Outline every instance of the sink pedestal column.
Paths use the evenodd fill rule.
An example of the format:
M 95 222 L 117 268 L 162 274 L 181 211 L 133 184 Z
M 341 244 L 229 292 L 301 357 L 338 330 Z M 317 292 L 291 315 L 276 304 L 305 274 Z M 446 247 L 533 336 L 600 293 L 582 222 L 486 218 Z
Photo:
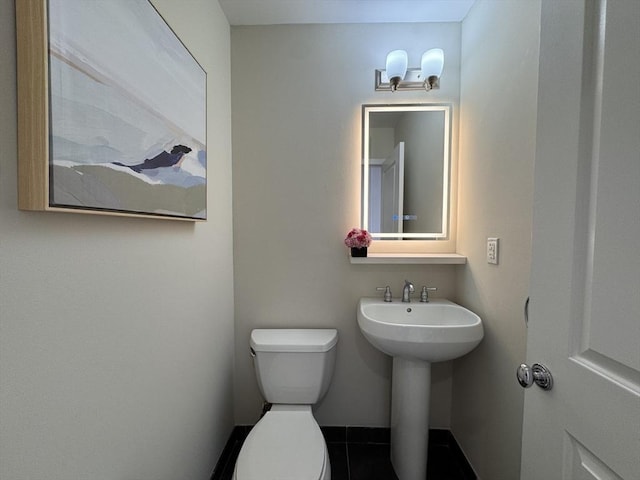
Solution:
M 409 359 L 393 356 L 391 416 L 391 461 L 399 480 L 426 480 L 429 421 L 429 408 L 431 377 L 431 363 L 423 361 Z

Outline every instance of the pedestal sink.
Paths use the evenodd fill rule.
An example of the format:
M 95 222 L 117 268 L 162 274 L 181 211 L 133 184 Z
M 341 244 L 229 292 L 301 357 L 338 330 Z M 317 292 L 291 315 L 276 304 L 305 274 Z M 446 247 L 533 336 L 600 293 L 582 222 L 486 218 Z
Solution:
M 361 298 L 358 304 L 357 315 L 358 324 L 363 334 L 371 344 L 384 353 L 393 357 L 391 423 L 391 460 L 399 480 L 425 480 L 427 468 L 428 424 L 431 375 L 431 363 L 451 360 L 467 354 L 479 344 L 483 337 L 483 329 L 480 317 L 463 307 L 445 299 L 434 299 L 427 303 L 416 302 L 404 303 L 399 301 L 385 302 L 379 298 Z

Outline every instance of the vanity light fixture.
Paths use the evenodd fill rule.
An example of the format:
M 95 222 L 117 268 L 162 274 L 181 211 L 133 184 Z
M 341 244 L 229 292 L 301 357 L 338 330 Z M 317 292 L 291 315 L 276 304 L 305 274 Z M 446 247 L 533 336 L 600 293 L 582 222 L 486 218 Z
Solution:
M 440 83 L 440 77 L 442 73 L 444 64 L 444 53 L 442 49 L 437 48 L 426 51 L 422 56 L 421 63 L 421 68 L 407 68 L 408 61 L 406 51 L 402 50 L 394 50 L 387 55 L 386 64 L 386 70 L 381 70 L 377 69 L 375 72 L 375 91 L 382 91 L 411 90 L 424 90 L 429 91 L 435 89 L 439 89 Z

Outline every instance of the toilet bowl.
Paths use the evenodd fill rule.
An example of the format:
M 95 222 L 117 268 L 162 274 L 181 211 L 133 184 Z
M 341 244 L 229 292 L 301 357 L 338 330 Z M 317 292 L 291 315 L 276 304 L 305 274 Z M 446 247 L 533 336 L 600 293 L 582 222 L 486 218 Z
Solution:
M 335 364 L 335 346 L 337 342 L 337 331 L 333 329 L 260 329 L 252 331 L 250 343 L 259 387 L 266 400 L 273 406 L 252 429 L 244 442 L 235 465 L 234 480 L 331 480 L 331 469 L 326 444 L 319 426 L 312 414 L 312 405 L 320 400 L 327 391 Z

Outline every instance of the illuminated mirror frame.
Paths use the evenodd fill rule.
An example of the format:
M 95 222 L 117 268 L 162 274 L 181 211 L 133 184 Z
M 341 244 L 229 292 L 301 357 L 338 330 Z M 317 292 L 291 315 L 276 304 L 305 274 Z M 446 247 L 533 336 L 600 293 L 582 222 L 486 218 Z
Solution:
M 451 104 L 388 104 L 386 105 L 363 105 L 362 116 L 363 134 L 362 143 L 363 150 L 362 163 L 362 172 L 361 221 L 362 228 L 368 230 L 369 204 L 369 183 L 370 159 L 369 146 L 370 140 L 369 136 L 370 114 L 378 112 L 424 112 L 435 111 L 444 113 L 443 159 L 442 212 L 442 232 L 404 233 L 394 233 L 370 232 L 373 238 L 379 240 L 444 240 L 449 238 L 450 183 L 451 145 Z

